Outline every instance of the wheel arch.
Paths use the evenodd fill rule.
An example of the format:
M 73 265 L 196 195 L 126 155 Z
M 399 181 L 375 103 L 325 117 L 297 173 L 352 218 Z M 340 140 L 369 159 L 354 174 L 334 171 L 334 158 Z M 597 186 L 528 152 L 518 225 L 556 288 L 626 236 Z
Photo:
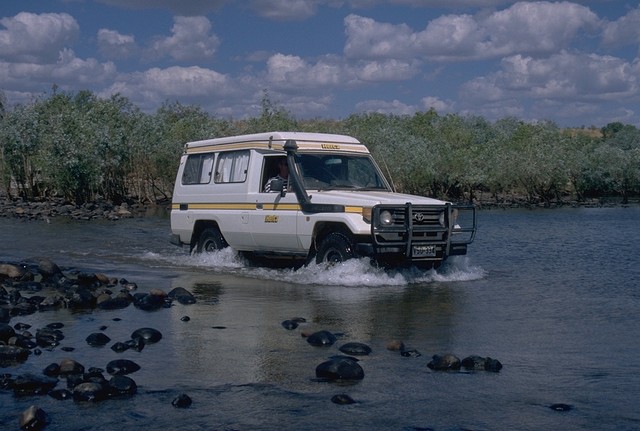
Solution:
M 193 231 L 190 242 L 190 250 L 192 250 L 197 246 L 199 238 L 204 230 L 208 228 L 215 228 L 219 230 L 222 237 L 226 241 L 217 221 L 213 220 L 199 220 L 194 223 Z
M 348 238 L 351 241 L 353 241 L 353 234 L 346 224 L 339 222 L 320 222 L 315 225 L 313 230 L 310 254 L 311 256 L 317 252 L 318 245 L 329 233 L 336 232 L 341 234 Z

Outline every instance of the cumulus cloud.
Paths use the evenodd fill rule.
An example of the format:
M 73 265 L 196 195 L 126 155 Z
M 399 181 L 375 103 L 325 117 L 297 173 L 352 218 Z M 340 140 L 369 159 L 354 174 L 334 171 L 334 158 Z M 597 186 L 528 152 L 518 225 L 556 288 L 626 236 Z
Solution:
M 220 43 L 219 38 L 215 35 L 210 34 L 211 28 L 211 22 L 205 17 L 190 17 L 178 16 L 174 18 L 174 24 L 171 30 L 173 34 L 172 36 L 158 39 L 152 43 L 148 50 L 148 55 L 153 58 L 160 58 L 168 56 L 177 61 L 199 61 L 212 59 Z
M 500 71 L 470 80 L 461 86 L 460 95 L 467 107 L 484 107 L 479 109 L 494 109 L 498 111 L 501 104 L 504 108 L 501 116 L 510 115 L 506 110 L 518 105 L 522 108 L 527 100 L 532 100 L 539 106 L 562 106 L 557 109 L 565 111 L 569 105 L 586 106 L 598 103 L 629 100 L 637 97 L 639 89 L 640 61 L 629 62 L 617 57 L 592 54 L 571 53 L 564 51 L 546 58 L 534 58 L 529 56 L 515 55 L 503 59 Z M 557 116 L 558 112 L 554 112 L 553 118 Z
M 315 89 L 342 84 L 347 79 L 346 72 L 342 64 L 336 59 L 330 56 L 324 57 L 320 60 L 314 63 L 310 63 L 298 56 L 287 55 L 279 53 L 270 57 L 267 62 L 267 68 L 266 81 L 278 89 L 295 88 Z
M 345 31 L 347 38 L 344 50 L 346 56 L 353 59 L 392 58 L 403 59 L 417 57 L 439 61 L 493 58 L 517 53 L 534 54 L 552 53 L 564 48 L 582 31 L 593 32 L 597 30 L 600 24 L 598 17 L 588 8 L 574 3 L 526 2 L 519 2 L 506 9 L 486 15 L 444 15 L 429 22 L 424 30 L 416 32 L 405 24 L 380 23 L 372 19 L 352 14 L 345 18 Z
M 50 13 L 38 14 L 22 12 L 12 17 L 7 17 L 0 19 L 0 23 L 5 29 L 0 31 L 0 56 L 6 61 L 43 64 L 55 62 L 63 48 L 77 39 L 79 32 L 79 25 L 73 17 L 65 13 Z
M 422 104 L 421 108 L 427 111 L 433 108 L 437 113 L 450 113 L 454 111 L 454 102 L 450 101 L 446 101 L 439 98 L 431 96 L 426 97 L 422 98 L 421 103 Z
M 622 46 L 631 44 L 636 45 L 640 43 L 640 6 L 619 19 L 612 22 L 608 22 L 604 27 L 602 39 L 604 44 L 611 45 L 617 45 Z
M 125 59 L 134 55 L 138 49 L 134 36 L 130 35 L 123 35 L 116 31 L 107 29 L 99 29 L 97 36 L 98 48 L 104 57 L 118 59 Z
M 208 69 L 196 66 L 188 67 L 173 66 L 166 68 L 152 68 L 145 71 L 119 75 L 115 83 L 100 92 L 101 96 L 108 97 L 112 94 L 119 93 L 128 98 L 145 110 L 152 110 L 156 108 L 162 103 L 168 100 L 172 101 L 177 100 L 189 104 L 198 104 L 209 108 L 212 100 L 221 100 L 225 98 L 233 98 L 237 93 L 236 88 L 242 88 L 230 76 Z
M 47 64 L 29 63 L 18 63 L 0 62 L 0 81 L 14 90 L 27 91 L 36 91 L 44 86 L 55 84 L 64 88 L 68 87 L 74 88 L 79 84 L 84 87 L 107 82 L 115 77 L 116 71 L 116 66 L 112 62 L 101 63 L 92 58 L 86 59 L 79 59 L 71 49 L 63 49 L 59 54 L 58 60 L 54 63 Z
M 392 101 L 378 100 L 368 100 L 360 102 L 356 104 L 356 109 L 361 112 L 372 112 L 384 114 L 407 115 L 411 115 L 419 110 L 417 107 L 406 104 L 396 99 Z

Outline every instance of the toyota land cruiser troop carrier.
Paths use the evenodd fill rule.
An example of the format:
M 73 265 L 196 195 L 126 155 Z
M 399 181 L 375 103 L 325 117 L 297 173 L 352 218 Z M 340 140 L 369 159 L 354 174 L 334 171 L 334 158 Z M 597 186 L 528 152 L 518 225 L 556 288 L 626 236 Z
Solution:
M 229 247 L 250 257 L 261 259 L 265 262 L 283 262 L 295 266 L 301 263 L 341 262 L 353 257 L 370 257 L 373 263 L 386 267 L 415 266 L 422 268 L 438 268 L 449 256 L 466 254 L 468 245 L 473 241 L 476 229 L 476 214 L 474 206 L 458 205 L 425 197 L 395 193 L 392 189 L 366 147 L 353 137 L 329 134 L 290 132 L 271 132 L 190 142 L 185 145 L 176 179 L 171 210 L 172 244 L 189 246 L 192 252 L 207 252 Z M 278 164 L 285 160 L 289 171 L 288 179 L 277 177 Z

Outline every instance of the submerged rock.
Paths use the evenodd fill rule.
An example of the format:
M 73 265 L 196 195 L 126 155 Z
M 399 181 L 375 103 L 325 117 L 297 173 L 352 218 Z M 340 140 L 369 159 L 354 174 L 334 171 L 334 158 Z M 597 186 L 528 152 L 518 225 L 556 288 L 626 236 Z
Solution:
M 461 362 L 459 358 L 452 354 L 437 354 L 432 356 L 432 360 L 426 365 L 431 369 L 440 371 L 459 370 L 461 365 Z
M 131 335 L 131 339 L 133 340 L 137 338 L 143 339 L 145 343 L 150 344 L 158 342 L 162 339 L 162 333 L 156 329 L 152 328 L 144 327 L 146 328 L 140 328 L 134 331 Z
M 87 344 L 92 347 L 101 347 L 109 343 L 111 340 L 106 334 L 102 333 L 91 333 L 86 339 Z
M 364 377 L 364 371 L 358 363 L 358 360 L 354 358 L 346 356 L 336 356 L 331 358 L 331 359 L 320 364 L 316 368 L 316 377 L 331 380 L 362 380 Z
M 79 402 L 92 402 L 104 400 L 107 396 L 107 392 L 102 384 L 95 382 L 83 382 L 74 387 L 73 392 L 73 397 L 74 401 Z
M 336 336 L 332 333 L 325 330 L 324 330 L 313 333 L 307 337 L 307 342 L 314 346 L 330 346 L 334 344 L 337 340 Z
M 361 356 L 365 356 L 370 354 L 373 350 L 367 345 L 362 343 L 356 342 L 350 342 L 343 345 L 339 348 L 340 351 L 348 355 Z
M 196 303 L 196 299 L 194 295 L 190 292 L 184 288 L 180 287 L 176 287 L 168 293 L 168 297 L 174 300 L 177 300 L 180 304 L 187 305 Z
M 130 360 L 124 359 L 118 359 L 109 362 L 106 369 L 109 374 L 114 375 L 124 375 L 133 373 L 140 370 L 140 366 L 136 363 Z
M 177 408 L 187 408 L 191 406 L 192 404 L 192 400 L 189 396 L 185 394 L 181 394 L 172 401 L 172 405 Z
M 332 397 L 331 400 L 333 403 L 341 405 L 347 405 L 356 403 L 356 401 L 350 396 L 346 394 L 337 394 Z
M 496 359 L 488 357 L 483 357 L 474 355 L 464 358 L 461 362 L 461 366 L 467 370 L 481 370 L 495 372 L 499 372 L 502 368 L 502 364 Z
M 121 375 L 117 375 L 112 377 L 108 383 L 107 389 L 110 396 L 117 396 L 134 395 L 137 390 L 137 386 L 134 380 L 127 376 Z
M 48 421 L 48 417 L 45 411 L 38 407 L 34 405 L 32 405 L 21 413 L 19 420 L 19 425 L 21 430 L 28 431 L 35 431 L 43 429 L 47 425 Z

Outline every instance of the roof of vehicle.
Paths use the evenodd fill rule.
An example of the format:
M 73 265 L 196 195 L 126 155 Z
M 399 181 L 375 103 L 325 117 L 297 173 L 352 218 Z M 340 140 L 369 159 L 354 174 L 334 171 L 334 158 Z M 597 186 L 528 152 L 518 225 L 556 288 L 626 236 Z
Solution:
M 288 140 L 295 140 L 300 150 L 341 150 L 353 152 L 369 152 L 365 146 L 356 139 L 350 136 L 334 134 L 299 132 L 279 132 L 276 131 L 263 133 L 242 135 L 210 139 L 185 143 L 185 152 L 190 153 L 195 153 L 218 150 L 242 149 L 259 148 L 264 149 L 283 150 L 284 143 Z

